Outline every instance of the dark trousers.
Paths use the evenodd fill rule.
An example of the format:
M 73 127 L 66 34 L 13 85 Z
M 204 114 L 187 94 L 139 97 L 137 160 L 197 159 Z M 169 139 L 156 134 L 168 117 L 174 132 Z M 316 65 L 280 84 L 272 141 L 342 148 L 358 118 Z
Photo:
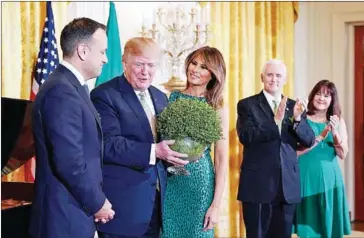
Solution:
M 99 232 L 98 233 L 99 238 L 158 238 L 160 237 L 161 219 L 161 200 L 160 193 L 161 192 L 157 191 L 153 209 L 153 211 L 150 223 L 146 233 L 141 236 L 138 237 L 134 236 L 127 236 L 111 234 L 107 233 Z
M 280 179 L 278 192 L 274 199 L 271 203 L 256 203 L 244 202 L 242 203 L 243 209 L 243 216 L 246 228 L 247 238 L 291 238 L 292 232 L 292 225 L 295 211 L 296 207 L 296 204 L 288 204 L 285 200 L 283 193 L 282 183 Z

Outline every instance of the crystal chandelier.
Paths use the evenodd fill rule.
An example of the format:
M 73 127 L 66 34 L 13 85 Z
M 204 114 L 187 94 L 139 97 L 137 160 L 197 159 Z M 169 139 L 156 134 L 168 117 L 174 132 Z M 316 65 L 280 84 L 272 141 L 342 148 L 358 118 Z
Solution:
M 162 61 L 162 70 L 166 71 L 169 78 L 168 82 L 162 85 L 169 91 L 184 90 L 186 86 L 184 62 L 188 54 L 194 50 L 206 44 L 208 41 L 210 30 L 210 14 L 209 5 L 207 5 L 201 9 L 199 5 L 188 7 L 180 5 L 168 4 L 166 7 L 161 7 L 153 13 L 153 19 L 151 24 L 149 24 L 147 19 L 143 17 L 143 21 L 140 34 L 144 37 L 151 37 L 161 48 L 163 52 Z

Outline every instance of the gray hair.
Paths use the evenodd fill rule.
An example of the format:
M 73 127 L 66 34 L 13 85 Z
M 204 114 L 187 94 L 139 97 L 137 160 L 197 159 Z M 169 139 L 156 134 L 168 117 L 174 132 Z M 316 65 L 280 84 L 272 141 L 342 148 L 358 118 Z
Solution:
M 287 76 L 287 70 L 286 66 L 282 60 L 276 59 L 271 59 L 267 61 L 267 63 L 266 61 L 264 65 L 261 73 L 264 74 L 266 70 L 267 65 L 283 65 L 284 72 L 284 76 Z

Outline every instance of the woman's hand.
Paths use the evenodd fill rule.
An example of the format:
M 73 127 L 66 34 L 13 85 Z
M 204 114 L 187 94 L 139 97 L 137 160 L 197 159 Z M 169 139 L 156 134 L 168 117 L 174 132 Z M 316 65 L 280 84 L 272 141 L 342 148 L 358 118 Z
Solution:
M 217 224 L 218 212 L 218 208 L 214 207 L 215 206 L 210 206 L 206 213 L 204 221 L 203 231 L 207 231 L 213 229 L 216 224 Z
M 335 135 L 337 134 L 337 132 L 340 122 L 340 120 L 338 116 L 336 115 L 332 115 L 334 116 L 330 116 L 330 120 L 329 124 L 331 128 L 331 130 L 334 136 Z

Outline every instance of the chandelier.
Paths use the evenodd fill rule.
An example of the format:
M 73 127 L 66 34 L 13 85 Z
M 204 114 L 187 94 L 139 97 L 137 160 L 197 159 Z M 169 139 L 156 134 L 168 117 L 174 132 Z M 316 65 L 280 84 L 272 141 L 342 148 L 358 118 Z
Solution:
M 161 70 L 167 71 L 167 74 L 169 78 L 168 82 L 161 84 L 169 91 L 184 90 L 186 86 L 186 80 L 184 62 L 188 54 L 194 50 L 206 44 L 209 40 L 210 26 L 210 10 L 208 5 L 202 8 L 197 3 L 197 5 L 190 7 L 180 5 L 168 4 L 166 7 L 160 7 L 154 11 L 151 25 L 147 19 L 143 17 L 143 21 L 140 33 L 142 37 L 151 37 L 160 46 L 163 52 L 162 57 L 163 66 Z

